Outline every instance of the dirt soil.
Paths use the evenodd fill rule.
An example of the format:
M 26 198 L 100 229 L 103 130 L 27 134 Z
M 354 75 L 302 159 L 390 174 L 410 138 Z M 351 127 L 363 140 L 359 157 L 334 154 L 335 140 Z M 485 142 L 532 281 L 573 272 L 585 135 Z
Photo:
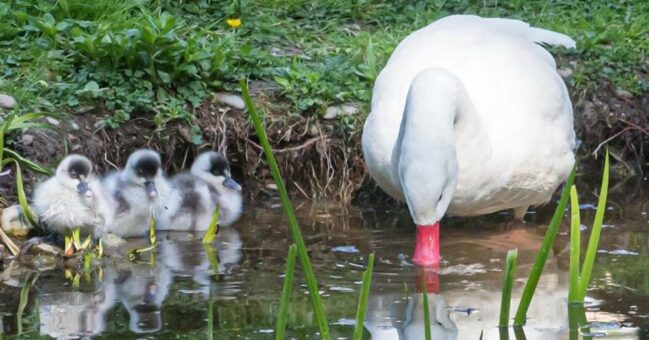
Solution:
M 114 130 L 101 127 L 101 121 L 108 114 L 100 109 L 71 117 L 71 122 L 59 122 L 60 134 L 41 130 L 31 130 L 16 138 L 19 152 L 40 164 L 53 165 L 61 159 L 67 145 L 69 152 L 86 153 L 102 172 L 122 166 L 131 152 L 138 148 L 149 147 L 160 152 L 169 175 L 189 166 L 196 154 L 203 150 L 213 149 L 225 152 L 230 160 L 235 178 L 241 181 L 249 198 L 261 195 L 275 195 L 275 187 L 265 162 L 258 139 L 244 112 L 224 105 L 210 102 L 195 109 L 196 123 L 201 129 L 204 143 L 200 145 L 191 144 L 189 124 L 172 122 L 162 129 L 156 129 L 152 115 L 143 115 Z M 381 192 L 368 177 L 363 161 L 361 147 L 361 131 L 349 132 L 336 121 L 298 115 L 288 115 L 282 110 L 262 103 L 276 103 L 275 91 L 252 86 L 254 99 L 265 112 L 266 129 L 285 180 L 292 194 L 307 198 L 336 197 L 345 200 L 357 198 L 365 199 Z M 580 143 L 578 154 L 582 165 L 600 167 L 604 149 L 607 145 L 614 161 L 612 167 L 614 176 L 623 177 L 641 174 L 649 168 L 649 111 L 649 94 L 637 96 L 619 92 L 604 83 L 595 94 L 571 93 L 575 109 L 575 125 Z M 0 193 L 8 201 L 15 201 L 13 176 L 2 176 L 0 180 Z M 27 173 L 26 180 L 32 182 L 39 179 Z

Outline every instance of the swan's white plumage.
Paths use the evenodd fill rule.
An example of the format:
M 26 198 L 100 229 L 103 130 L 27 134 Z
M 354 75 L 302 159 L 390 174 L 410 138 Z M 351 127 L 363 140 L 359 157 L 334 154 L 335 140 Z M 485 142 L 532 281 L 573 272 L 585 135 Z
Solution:
M 565 180 L 574 163 L 575 139 L 571 104 L 566 87 L 556 70 L 554 59 L 540 44 L 556 44 L 574 48 L 575 42 L 565 35 L 533 27 L 521 21 L 506 19 L 491 19 L 460 15 L 443 18 L 411 34 L 398 45 L 375 83 L 370 114 L 365 124 L 363 136 L 363 150 L 370 175 L 390 196 L 407 201 L 416 224 L 431 224 L 441 219 L 445 212 L 456 215 L 478 215 L 511 208 L 520 210 L 546 202 L 561 182 Z M 453 193 L 447 209 L 437 203 L 438 197 L 424 191 L 449 192 Z

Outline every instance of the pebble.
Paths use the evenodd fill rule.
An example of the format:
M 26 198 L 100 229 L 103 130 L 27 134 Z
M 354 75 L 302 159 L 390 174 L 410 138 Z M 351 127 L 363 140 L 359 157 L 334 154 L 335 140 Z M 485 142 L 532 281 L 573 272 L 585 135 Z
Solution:
M 629 99 L 634 97 L 634 95 L 629 91 L 624 89 L 620 89 L 618 88 L 616 89 L 615 90 L 615 94 L 618 98 L 623 99 Z
M 0 108 L 7 109 L 12 109 L 17 105 L 16 100 L 12 97 L 8 95 L 4 94 L 0 94 Z
M 2 210 L 1 226 L 4 231 L 11 236 L 20 237 L 26 236 L 32 227 L 29 223 L 18 205 L 13 205 Z
M 106 233 L 101 236 L 102 243 L 105 248 L 117 248 L 121 246 L 127 242 L 124 239 L 119 236 L 110 233 Z
M 32 144 L 34 140 L 34 136 L 29 134 L 23 134 L 21 137 L 21 142 L 24 146 L 28 146 Z
M 573 70 L 569 68 L 562 68 L 558 70 L 558 72 L 562 78 L 566 79 L 571 77 L 573 73 Z
M 49 117 L 47 117 L 45 118 L 48 123 L 55 126 L 59 126 L 60 125 L 60 121 L 56 119 Z
M 225 92 L 218 92 L 214 94 L 217 101 L 236 109 L 242 110 L 245 108 L 245 104 L 242 98 L 238 95 L 233 93 Z
M 325 116 L 324 114 L 323 119 L 334 119 L 340 115 L 353 115 L 359 112 L 359 108 L 355 105 L 351 104 L 344 104 L 340 105 L 334 106 L 329 106 L 326 111 Z

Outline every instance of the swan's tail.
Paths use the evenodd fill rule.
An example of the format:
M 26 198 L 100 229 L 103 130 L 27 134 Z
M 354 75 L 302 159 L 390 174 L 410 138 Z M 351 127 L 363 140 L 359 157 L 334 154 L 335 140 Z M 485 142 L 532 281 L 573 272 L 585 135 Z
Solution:
M 552 45 L 558 45 L 563 46 L 567 48 L 572 49 L 576 47 L 576 42 L 571 38 L 563 34 L 543 29 L 528 26 L 527 35 L 529 39 L 537 43 L 547 44 Z
M 516 33 L 524 36 L 528 39 L 536 43 L 551 45 L 559 45 L 571 49 L 576 47 L 576 42 L 571 38 L 566 35 L 552 31 L 531 26 L 527 23 L 519 20 L 498 18 L 488 18 L 490 23 L 503 29 L 511 33 Z

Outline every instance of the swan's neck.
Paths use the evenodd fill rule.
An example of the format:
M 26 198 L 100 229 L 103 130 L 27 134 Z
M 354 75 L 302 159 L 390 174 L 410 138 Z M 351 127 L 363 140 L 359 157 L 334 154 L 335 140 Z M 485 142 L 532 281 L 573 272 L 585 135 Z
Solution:
M 468 95 L 460 80 L 453 74 L 443 69 L 432 68 L 419 73 L 412 82 L 408 94 L 395 152 L 396 159 L 392 162 L 397 168 L 402 189 L 415 223 L 419 225 L 434 225 L 443 217 L 454 194 L 458 180 L 461 166 L 467 150 L 488 150 L 489 144 L 480 120 L 474 110 Z

